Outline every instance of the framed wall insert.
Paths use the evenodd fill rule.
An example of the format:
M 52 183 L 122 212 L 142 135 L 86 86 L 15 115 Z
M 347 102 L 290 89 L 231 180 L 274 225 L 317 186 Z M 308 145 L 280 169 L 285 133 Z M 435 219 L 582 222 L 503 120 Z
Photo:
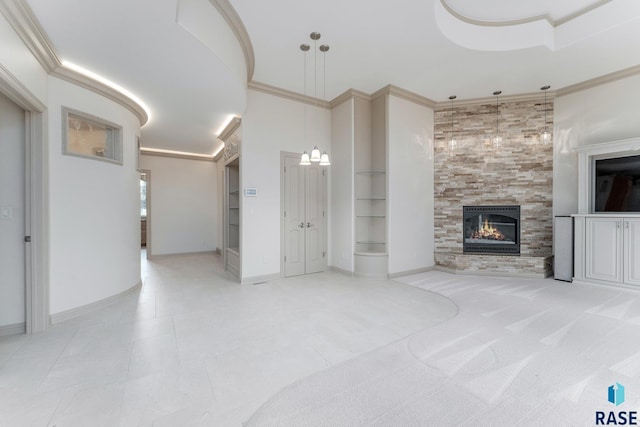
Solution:
M 106 120 L 89 114 L 62 106 L 62 150 L 63 154 L 104 161 L 121 165 L 123 161 L 123 144 L 122 127 Z

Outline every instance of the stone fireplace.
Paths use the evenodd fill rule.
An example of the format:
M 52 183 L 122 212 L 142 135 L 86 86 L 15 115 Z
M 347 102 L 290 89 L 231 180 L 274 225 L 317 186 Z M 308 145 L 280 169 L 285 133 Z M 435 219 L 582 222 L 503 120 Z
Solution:
M 545 277 L 552 274 L 552 187 L 553 144 L 544 145 L 539 136 L 545 130 L 543 98 L 501 100 L 499 109 L 502 144 L 497 146 L 490 141 L 496 132 L 496 101 L 473 101 L 466 104 L 444 105 L 435 112 L 435 153 L 434 157 L 435 213 L 435 256 L 436 268 L 457 273 L 534 277 Z M 553 101 L 547 104 L 547 129 L 553 129 Z M 454 135 L 458 144 L 452 149 L 448 144 L 452 128 L 452 117 Z M 478 208 L 495 208 L 503 211 L 484 212 L 480 221 Z M 472 209 L 465 213 L 465 207 Z

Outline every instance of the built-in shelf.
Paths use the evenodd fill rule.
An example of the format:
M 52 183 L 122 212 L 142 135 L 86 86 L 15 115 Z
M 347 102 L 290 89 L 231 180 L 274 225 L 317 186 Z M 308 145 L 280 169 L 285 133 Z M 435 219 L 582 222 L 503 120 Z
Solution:
M 353 254 L 360 256 L 374 256 L 372 257 L 381 256 L 379 257 L 388 255 L 387 254 L 386 252 L 366 251 L 357 251 Z
M 225 245 L 226 249 L 224 253 L 225 268 L 236 276 L 240 276 L 240 241 L 239 237 L 240 233 L 240 207 L 241 199 L 240 201 L 239 164 L 239 159 L 237 158 L 225 164 L 225 186 L 226 190 L 225 205 Z
M 356 172 L 357 175 L 385 175 L 386 173 L 385 171 L 377 170 L 372 170 L 368 171 L 364 171 Z
M 386 97 L 382 96 L 371 101 L 356 99 L 354 103 L 354 213 L 354 273 L 358 276 L 374 278 L 386 278 L 388 273 L 387 244 L 387 223 L 386 219 L 388 208 L 387 202 L 386 145 Z

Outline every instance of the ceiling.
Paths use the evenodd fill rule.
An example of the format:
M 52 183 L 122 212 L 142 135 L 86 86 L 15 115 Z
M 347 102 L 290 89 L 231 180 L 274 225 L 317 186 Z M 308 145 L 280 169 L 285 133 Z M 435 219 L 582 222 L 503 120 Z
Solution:
M 330 100 L 351 87 L 370 94 L 390 83 L 438 102 L 454 94 L 463 100 L 490 96 L 495 89 L 506 95 L 536 92 L 547 83 L 555 90 L 640 64 L 640 3 L 636 0 L 518 0 L 398 0 L 391 2 L 364 0 L 337 1 L 279 0 L 94 0 L 87 2 L 72 0 L 27 0 L 61 58 L 99 74 L 132 92 L 150 107 L 152 119 L 142 130 L 142 146 L 206 154 L 213 154 L 221 145 L 216 136 L 230 115 L 242 115 L 246 106 L 247 67 L 239 43 L 212 4 L 227 2 L 235 9 L 248 33 L 255 57 L 254 81 Z M 331 49 L 324 55 L 316 51 L 309 35 L 313 30 L 323 34 L 316 44 L 327 43 Z M 299 48 L 300 43 L 311 43 L 312 50 L 305 55 Z M 307 70 L 305 87 L 305 59 Z

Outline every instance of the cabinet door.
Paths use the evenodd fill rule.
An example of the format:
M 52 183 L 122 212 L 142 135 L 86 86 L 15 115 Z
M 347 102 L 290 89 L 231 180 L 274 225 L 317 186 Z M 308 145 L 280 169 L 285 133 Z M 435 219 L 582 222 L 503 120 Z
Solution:
M 624 224 L 624 252 L 625 256 L 624 263 L 624 282 L 628 284 L 639 285 L 640 287 L 640 219 L 625 219 Z
M 590 279 L 618 282 L 622 282 L 622 218 L 586 218 L 586 257 L 585 261 L 586 273 L 586 277 Z

